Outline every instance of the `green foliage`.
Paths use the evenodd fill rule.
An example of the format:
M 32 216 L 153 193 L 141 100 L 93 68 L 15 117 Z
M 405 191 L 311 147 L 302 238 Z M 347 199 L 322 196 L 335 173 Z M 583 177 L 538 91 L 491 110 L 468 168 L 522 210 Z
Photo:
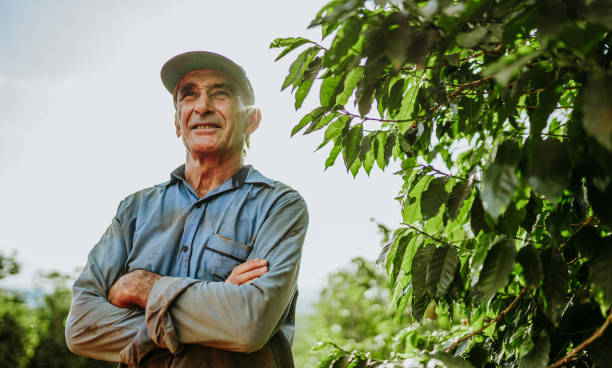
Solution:
M 612 258 L 610 244 L 612 232 L 612 2 L 608 0 L 543 0 L 379 1 L 333 0 L 318 13 L 311 25 L 323 29 L 320 43 L 298 39 L 277 39 L 271 46 L 284 48 L 281 55 L 307 44 L 291 68 L 287 84 L 296 87 L 296 106 L 301 106 L 313 85 L 320 87 L 320 104 L 293 129 L 294 134 L 311 122 L 312 131 L 326 128 L 324 143 L 334 142 L 325 167 L 333 165 L 341 152 L 347 169 L 354 177 L 363 169 L 369 175 L 375 161 L 382 171 L 395 159 L 404 184 L 399 190 L 403 224 L 395 231 L 380 257 L 386 264 L 392 294 L 391 307 L 399 317 L 407 310 L 425 326 L 434 314 L 436 323 L 447 327 L 446 332 L 423 345 L 415 366 L 436 359 L 448 367 L 460 364 L 445 359 L 444 351 L 466 359 L 475 365 L 544 367 L 565 356 L 602 326 L 612 304 Z M 348 352 L 329 343 L 330 354 L 320 362 L 322 366 L 378 365 L 364 352 Z M 602 347 L 608 340 L 607 333 L 581 347 L 572 364 L 590 367 L 605 362 Z M 406 364 L 408 351 L 395 344 L 388 364 Z M 481 331 L 453 344 L 461 336 L 453 331 L 463 327 Z M 596 311 L 581 325 L 575 322 L 579 310 Z M 446 311 L 443 324 L 438 310 Z
M 73 367 L 110 367 L 116 364 L 94 360 L 76 355 L 69 351 L 66 345 L 64 334 L 65 321 L 69 312 L 71 297 L 71 292 L 67 285 L 69 276 L 54 272 L 40 275 L 40 288 L 29 298 L 33 301 L 26 304 L 24 294 L 4 290 L 0 290 L 0 367 L 48 368 Z M 14 255 L 3 259 L 3 263 L 8 258 L 15 275 L 20 267 Z

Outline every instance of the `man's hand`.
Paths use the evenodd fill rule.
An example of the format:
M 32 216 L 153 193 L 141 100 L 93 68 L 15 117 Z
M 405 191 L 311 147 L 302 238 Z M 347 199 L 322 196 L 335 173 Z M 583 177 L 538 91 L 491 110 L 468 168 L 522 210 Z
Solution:
M 255 279 L 261 276 L 268 271 L 268 261 L 264 259 L 257 258 L 249 260 L 237 266 L 233 269 L 231 273 L 225 281 L 227 283 L 238 285 L 249 283 Z
M 109 291 L 108 298 L 109 302 L 117 307 L 128 308 L 132 308 L 139 307 L 145 310 L 149 295 L 156 281 L 163 276 L 144 270 L 136 270 L 121 276 L 112 286 Z
M 108 298 L 109 302 L 117 307 L 128 308 L 132 308 L 139 307 L 145 310 L 149 295 L 156 281 L 163 276 L 144 270 L 136 270 L 121 276 L 112 286 L 109 291 Z M 267 267 L 268 263 L 265 259 L 256 258 L 241 264 L 235 267 L 225 282 L 226 283 L 237 285 L 248 283 L 259 277 L 268 271 Z

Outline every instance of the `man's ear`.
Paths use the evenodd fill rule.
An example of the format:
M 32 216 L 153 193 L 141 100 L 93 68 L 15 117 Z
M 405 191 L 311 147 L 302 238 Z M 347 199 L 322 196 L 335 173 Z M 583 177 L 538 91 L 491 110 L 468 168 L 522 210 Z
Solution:
M 181 134 L 180 125 L 177 117 L 175 114 L 175 118 L 174 123 L 177 137 L 181 138 Z
M 251 112 L 250 111 L 250 116 L 247 122 L 247 127 L 246 125 L 245 132 L 246 134 L 250 134 L 254 132 L 258 127 L 262 116 L 261 111 L 257 108 L 253 108 Z

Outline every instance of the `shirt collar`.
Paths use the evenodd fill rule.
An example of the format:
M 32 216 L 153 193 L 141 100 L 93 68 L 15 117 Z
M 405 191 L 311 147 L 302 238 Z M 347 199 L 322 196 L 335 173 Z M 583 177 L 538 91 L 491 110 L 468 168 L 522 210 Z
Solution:
M 218 187 L 214 189 L 208 194 L 215 193 L 231 189 L 236 189 L 242 187 L 245 183 L 252 184 L 264 184 L 272 187 L 275 186 L 276 182 L 264 176 L 250 165 L 245 165 L 240 168 L 233 176 L 225 181 Z M 172 184 L 180 181 L 187 185 L 188 184 L 185 178 L 185 165 L 183 164 L 171 172 L 170 180 L 159 185 L 167 187 Z

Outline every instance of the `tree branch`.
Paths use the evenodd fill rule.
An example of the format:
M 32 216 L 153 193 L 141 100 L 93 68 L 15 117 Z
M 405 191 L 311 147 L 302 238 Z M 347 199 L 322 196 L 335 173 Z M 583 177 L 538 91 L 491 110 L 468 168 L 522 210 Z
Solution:
M 590 337 L 582 343 L 577 347 L 573 349 L 561 359 L 553 364 L 548 367 L 550 368 L 556 368 L 567 363 L 574 355 L 582 350 L 591 343 L 602 335 L 610 324 L 612 320 L 612 309 L 607 318 L 602 326 Z
M 497 322 L 503 318 L 507 313 L 513 309 L 522 298 L 525 294 L 529 287 L 525 286 L 518 295 L 509 306 L 505 309 L 492 320 L 477 330 L 462 338 L 457 341 L 450 346 L 445 349 L 446 352 L 452 351 L 463 342 L 479 334 L 491 325 Z

